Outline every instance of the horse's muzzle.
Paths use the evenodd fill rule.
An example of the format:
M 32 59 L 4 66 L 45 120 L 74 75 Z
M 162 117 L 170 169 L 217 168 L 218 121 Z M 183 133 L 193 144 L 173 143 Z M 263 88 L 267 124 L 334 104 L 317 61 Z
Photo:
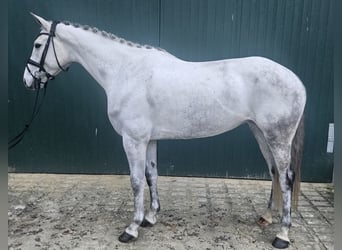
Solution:
M 40 86 L 42 85 L 40 79 L 34 79 L 32 84 L 30 85 L 28 85 L 25 79 L 23 79 L 23 83 L 26 88 L 30 90 L 36 90 L 43 87 L 44 86 Z
M 32 84 L 31 86 L 27 86 L 29 85 L 27 84 L 25 79 L 23 79 L 23 83 L 24 85 L 27 89 L 31 89 L 32 91 Z

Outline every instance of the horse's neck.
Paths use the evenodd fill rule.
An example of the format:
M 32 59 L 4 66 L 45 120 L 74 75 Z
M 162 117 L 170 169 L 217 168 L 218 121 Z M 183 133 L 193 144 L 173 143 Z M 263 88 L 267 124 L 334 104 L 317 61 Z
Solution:
M 107 92 L 116 87 L 115 85 L 120 83 L 118 77 L 121 74 L 120 69 L 122 69 L 127 61 L 128 55 L 127 51 L 123 50 L 120 44 L 94 33 L 70 26 L 64 26 L 64 35 L 62 39 L 66 39 L 65 44 L 69 48 L 70 58 L 71 62 L 76 62 L 82 65 L 90 74 L 105 90 Z

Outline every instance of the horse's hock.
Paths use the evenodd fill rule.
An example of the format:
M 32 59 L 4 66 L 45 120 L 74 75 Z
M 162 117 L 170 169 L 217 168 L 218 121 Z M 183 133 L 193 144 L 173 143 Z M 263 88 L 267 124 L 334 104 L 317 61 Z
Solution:
M 9 174 L 8 199 L 9 203 L 8 242 L 9 249 L 159 249 L 272 249 L 271 243 L 274 235 L 279 229 L 279 216 L 275 216 L 273 224 L 263 229 L 258 226 L 256 220 L 269 200 L 270 182 L 262 181 L 198 178 L 159 177 L 159 191 L 161 207 L 157 224 L 151 228 L 139 230 L 139 239 L 131 244 L 123 244 L 118 241 L 117 236 L 125 226 L 129 225 L 133 205 L 129 177 L 125 176 L 18 174 Z M 290 235 L 291 243 L 288 249 L 333 249 L 334 203 L 334 191 L 331 184 L 321 184 L 303 183 L 299 200 L 298 211 L 294 211 Z M 148 205 L 148 193 L 146 189 L 145 210 Z

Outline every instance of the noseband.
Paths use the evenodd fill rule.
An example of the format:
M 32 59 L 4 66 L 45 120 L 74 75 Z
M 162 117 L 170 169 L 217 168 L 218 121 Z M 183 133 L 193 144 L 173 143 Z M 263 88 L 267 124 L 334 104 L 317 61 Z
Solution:
M 26 67 L 28 71 L 34 79 L 34 89 L 38 89 L 42 86 L 41 85 L 45 88 L 48 81 L 48 80 L 52 80 L 56 77 L 55 76 L 47 72 L 44 67 L 46 57 L 49 47 L 51 41 L 54 53 L 55 58 L 59 68 L 63 71 L 67 71 L 68 69 L 69 68 L 64 69 L 60 64 L 56 53 L 54 42 L 55 33 L 56 27 L 59 22 L 60 21 L 53 21 L 51 25 L 51 27 L 49 33 L 44 32 L 40 33 L 37 37 L 41 36 L 42 35 L 47 35 L 48 37 L 47 41 L 44 48 L 41 58 L 39 63 L 35 61 L 30 58 L 28 59 Z M 36 73 L 37 72 L 33 73 L 32 72 L 28 66 L 29 64 L 39 68 L 39 72 L 43 72 L 47 78 L 48 79 L 46 82 L 42 82 L 41 79 L 41 75 L 37 76 Z

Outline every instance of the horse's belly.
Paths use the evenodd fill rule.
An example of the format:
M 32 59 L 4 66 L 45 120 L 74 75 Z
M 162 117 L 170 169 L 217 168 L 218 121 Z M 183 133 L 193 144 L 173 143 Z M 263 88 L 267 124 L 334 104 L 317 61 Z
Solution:
M 230 130 L 238 126 L 246 120 L 245 117 L 226 110 L 221 107 L 216 107 L 216 109 L 208 108 L 205 110 L 201 109 L 204 107 L 199 106 L 197 110 L 190 109 L 185 109 L 174 112 L 170 110 L 162 115 L 156 116 L 152 124 L 154 124 L 152 132 L 152 139 L 179 139 L 202 138 L 217 135 Z
M 156 128 L 154 129 L 152 134 L 151 139 L 155 140 L 166 139 L 184 139 L 203 138 L 218 135 L 225 132 L 233 129 L 241 124 L 243 122 L 239 122 L 241 123 L 228 124 L 224 127 L 203 126 L 200 124 L 193 126 L 183 127 L 179 127 L 167 128 L 169 127 Z
M 172 83 L 161 86 L 157 84 L 154 90 L 152 89 L 148 101 L 150 105 L 153 128 L 152 136 L 156 139 L 181 139 L 207 137 L 219 134 L 232 129 L 241 124 L 247 118 L 246 105 L 243 100 L 244 99 L 239 88 L 230 88 L 228 83 L 221 79 L 212 77 L 209 81 L 204 77 L 196 81 L 177 82 L 176 80 Z

